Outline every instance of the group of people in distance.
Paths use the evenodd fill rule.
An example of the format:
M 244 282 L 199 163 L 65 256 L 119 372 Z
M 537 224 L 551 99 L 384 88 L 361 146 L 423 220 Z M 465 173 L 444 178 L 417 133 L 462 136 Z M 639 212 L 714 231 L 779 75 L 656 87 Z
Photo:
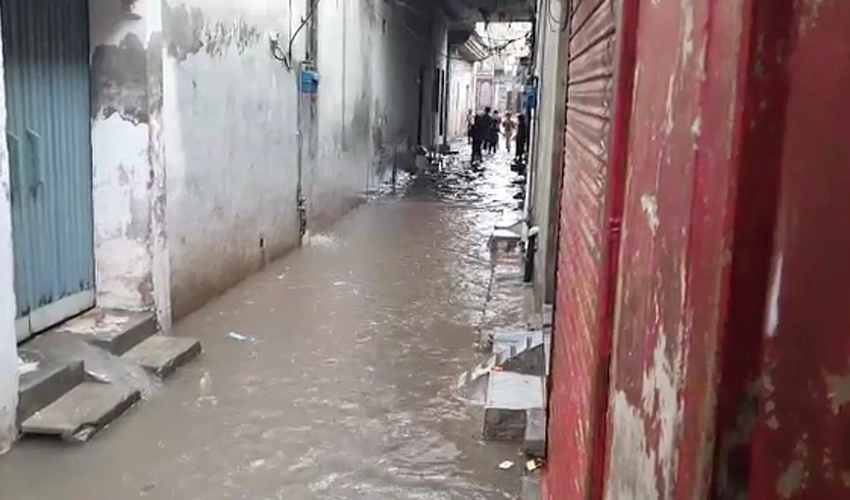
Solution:
M 472 110 L 468 111 L 468 135 L 472 148 L 472 163 L 476 164 L 482 161 L 484 153 L 494 154 L 499 148 L 500 137 L 504 137 L 507 150 L 510 153 L 512 141 L 516 141 L 515 156 L 515 162 L 520 163 L 524 161 L 526 152 L 529 130 L 525 115 L 521 113 L 514 116 L 508 111 L 504 116 L 500 116 L 499 111 L 486 107 L 483 112 L 473 115 Z

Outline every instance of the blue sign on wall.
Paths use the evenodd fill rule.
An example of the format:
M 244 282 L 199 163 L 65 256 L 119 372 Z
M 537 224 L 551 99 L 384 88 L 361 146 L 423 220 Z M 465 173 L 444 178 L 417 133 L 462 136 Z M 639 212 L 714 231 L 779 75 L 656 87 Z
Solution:
M 318 74 L 315 70 L 307 69 L 303 69 L 301 72 L 301 92 L 304 94 L 308 94 L 313 95 L 318 93 L 318 88 L 319 78 Z

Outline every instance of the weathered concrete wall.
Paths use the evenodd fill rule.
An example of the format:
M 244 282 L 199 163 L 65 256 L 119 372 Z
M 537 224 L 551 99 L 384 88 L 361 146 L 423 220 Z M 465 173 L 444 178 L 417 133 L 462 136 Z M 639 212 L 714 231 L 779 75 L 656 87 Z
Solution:
M 166 50 L 164 69 L 165 134 L 168 196 L 168 237 L 171 259 L 171 278 L 175 314 L 182 316 L 299 243 L 299 216 L 296 205 L 299 180 L 299 126 L 302 134 L 301 181 L 306 202 L 308 233 L 320 232 L 361 201 L 397 168 L 411 164 L 417 129 L 418 71 L 428 61 L 429 18 L 394 5 L 363 1 L 325 0 L 317 5 L 317 69 L 320 81 L 316 98 L 301 98 L 298 89 L 298 64 L 304 59 L 310 27 L 303 28 L 293 43 L 293 71 L 271 55 L 269 34 L 277 33 L 284 53 L 307 11 L 308 2 L 193 0 L 167 2 L 164 10 Z
M 478 112 L 475 101 L 475 64 L 460 59 L 459 55 L 455 52 L 450 62 L 451 68 L 451 76 L 449 102 L 449 120 L 448 133 L 451 138 L 462 138 L 468 134 L 467 113 L 471 110 L 473 114 Z
M 14 323 L 16 313 L 13 268 L 14 270 L 11 213 L 10 180 L 7 147 L 5 139 L 6 111 L 5 89 L 2 66 L 2 42 L 0 42 L 0 137 L 4 138 L 0 142 L 0 455 L 9 450 L 15 438 L 15 416 L 17 405 L 18 368 L 16 338 Z
M 334 0 L 322 2 L 319 9 L 318 34 L 318 69 L 321 80 L 317 105 L 318 147 L 316 162 L 305 171 L 310 231 L 321 230 L 362 200 L 390 176 L 393 168 L 406 168 L 412 163 L 412 149 L 417 143 L 418 95 L 418 77 L 420 68 L 431 57 L 428 42 L 428 16 L 419 15 L 407 8 L 379 2 Z
M 167 327 L 170 322 L 167 249 L 164 222 L 165 205 L 164 170 L 161 139 L 162 69 L 161 3 L 154 0 L 139 0 L 135 2 L 115 2 L 108 0 L 89 0 L 92 78 L 92 130 L 97 304 L 101 307 L 132 309 L 157 308 L 160 322 Z
M 438 106 L 434 110 L 432 126 L 432 134 L 434 144 L 442 144 L 447 137 L 447 127 L 440 127 L 447 124 L 448 115 L 447 104 L 445 100 L 447 87 L 446 79 L 450 80 L 451 76 L 449 68 L 449 49 L 448 40 L 449 34 L 448 23 L 448 19 L 441 15 L 436 16 L 432 25 L 431 39 L 434 40 L 434 52 L 433 64 L 434 70 L 441 71 L 443 76 L 442 85 L 439 91 Z M 432 91 L 430 104 L 434 104 L 434 96 Z
M 532 163 L 531 174 L 529 178 L 531 185 L 528 209 L 531 224 L 540 227 L 537 253 L 535 257 L 535 296 L 539 303 L 554 303 L 558 214 L 564 132 L 568 57 L 569 27 L 563 25 L 567 4 L 566 0 L 541 0 L 540 12 L 549 12 L 548 16 L 541 16 L 538 26 L 537 74 L 540 87 L 539 111 L 535 116 L 536 123 L 531 155 Z
M 288 72 L 282 63 L 271 56 L 268 34 L 278 32 L 284 48 L 304 11 L 289 12 L 287 3 L 268 0 L 245 1 L 190 0 L 165 2 L 163 13 L 166 53 L 164 65 L 164 110 L 168 205 L 167 220 L 171 261 L 171 285 L 175 316 L 181 317 L 260 268 L 265 261 L 280 255 L 298 243 L 299 233 L 296 206 L 297 165 L 296 118 L 297 94 L 297 71 Z M 304 50 L 301 41 L 294 48 Z

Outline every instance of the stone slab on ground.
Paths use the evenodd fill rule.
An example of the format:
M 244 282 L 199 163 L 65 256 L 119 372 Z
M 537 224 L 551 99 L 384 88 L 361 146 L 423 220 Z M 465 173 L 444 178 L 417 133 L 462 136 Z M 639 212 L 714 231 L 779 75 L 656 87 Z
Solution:
M 154 384 L 152 378 L 144 369 L 90 343 L 80 335 L 66 333 L 46 332 L 27 342 L 26 347 L 35 350 L 60 361 L 82 360 L 87 380 L 121 385 L 122 387 L 136 389 L 142 391 L 143 395 L 151 394 Z
M 179 367 L 198 356 L 202 350 L 200 342 L 196 339 L 184 337 L 172 337 L 157 335 L 149 338 L 123 355 L 122 358 L 140 366 L 153 375 L 161 379 L 166 378 L 175 372 Z
M 84 362 L 80 359 L 58 360 L 36 349 L 30 348 L 25 345 L 19 349 L 19 356 L 27 368 L 19 374 L 19 380 L 17 418 L 18 422 L 22 422 L 39 410 L 47 406 L 55 401 L 85 380 Z
M 83 339 L 116 355 L 121 355 L 151 336 L 155 334 L 158 328 L 154 313 L 105 309 L 95 309 L 68 321 L 51 330 L 54 333 L 79 335 Z
M 50 405 L 37 412 L 22 423 L 21 430 L 26 435 L 38 435 L 57 436 L 67 442 L 85 442 L 95 433 L 121 415 L 140 399 L 141 395 L 139 391 L 112 384 L 93 382 L 86 382 L 79 385 Z
M 494 371 L 490 374 L 485 405 L 483 434 L 485 439 L 501 441 L 520 441 L 524 439 L 527 421 L 527 410 L 532 409 L 543 408 L 543 382 L 542 377 L 501 371 Z

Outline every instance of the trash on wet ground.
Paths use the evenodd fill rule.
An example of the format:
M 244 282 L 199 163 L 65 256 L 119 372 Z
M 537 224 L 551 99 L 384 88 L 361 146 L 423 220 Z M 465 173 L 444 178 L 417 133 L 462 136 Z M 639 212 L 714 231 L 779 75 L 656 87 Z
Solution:
M 39 362 L 26 362 L 19 358 L 18 363 L 19 361 L 18 368 L 18 376 L 22 375 L 37 371 L 39 367 Z
M 88 369 L 87 368 L 86 373 L 90 378 L 99 383 L 111 383 L 110 379 L 107 375 Z
M 250 342 L 254 341 L 253 337 L 248 336 L 243 334 L 231 331 L 227 335 L 227 337 L 234 341 L 243 342 Z
M 505 460 L 499 464 L 499 468 L 503 470 L 507 470 L 511 469 L 514 465 L 514 462 L 509 460 Z
M 526 469 L 530 472 L 532 472 L 536 470 L 540 467 L 540 462 L 536 459 L 531 459 L 526 462 Z

